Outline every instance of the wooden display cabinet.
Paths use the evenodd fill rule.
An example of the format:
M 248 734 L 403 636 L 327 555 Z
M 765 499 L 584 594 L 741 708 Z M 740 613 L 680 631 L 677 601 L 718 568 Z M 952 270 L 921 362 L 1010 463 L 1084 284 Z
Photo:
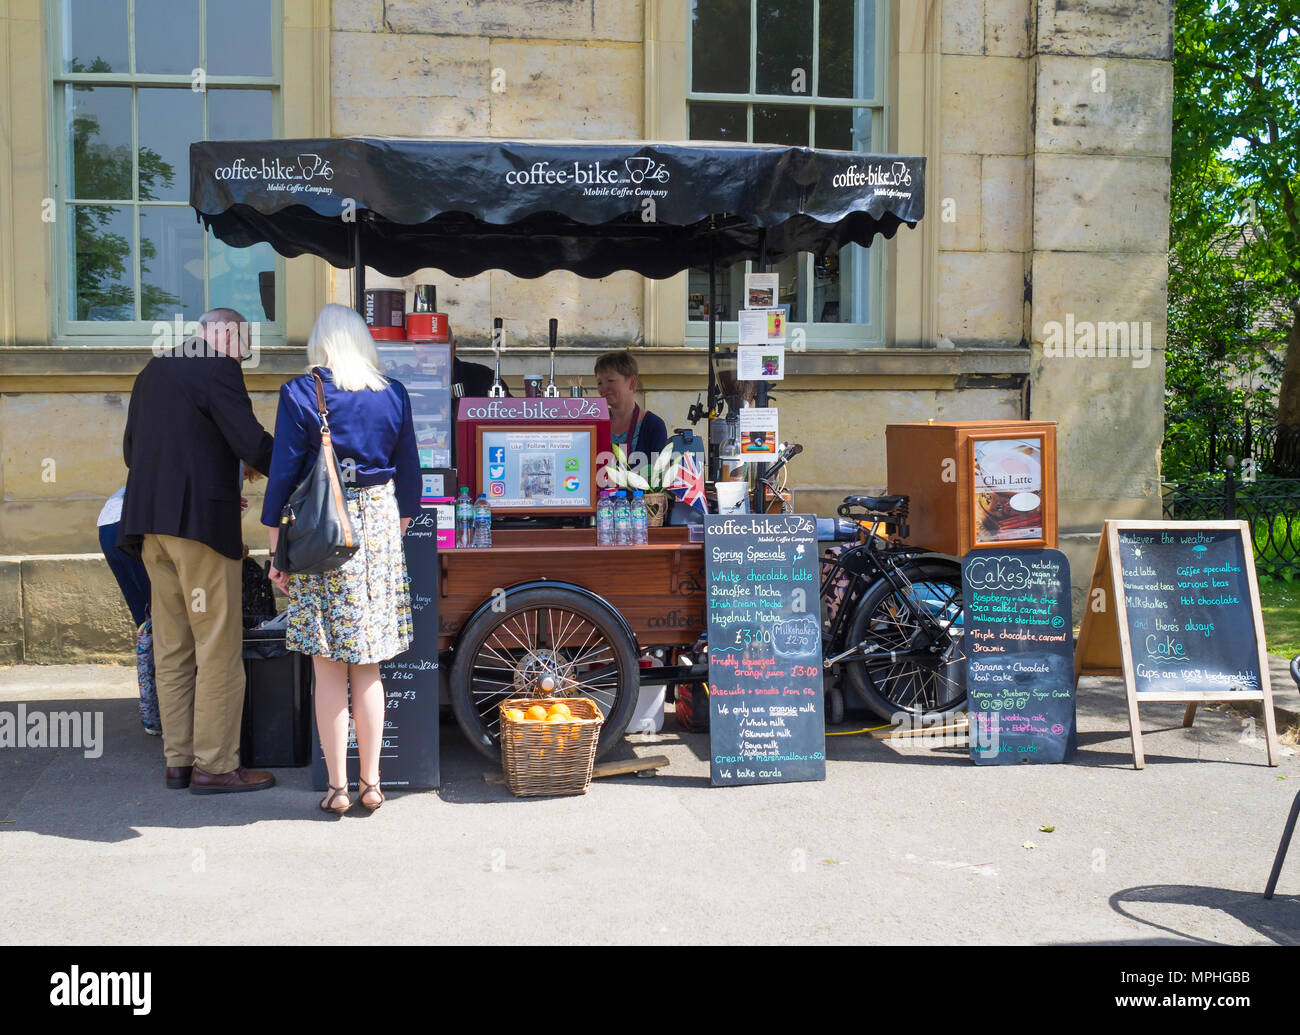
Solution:
M 908 543 L 960 557 L 973 548 L 1057 547 L 1056 422 L 1007 420 L 943 422 L 888 425 L 886 429 L 888 493 L 909 496 Z

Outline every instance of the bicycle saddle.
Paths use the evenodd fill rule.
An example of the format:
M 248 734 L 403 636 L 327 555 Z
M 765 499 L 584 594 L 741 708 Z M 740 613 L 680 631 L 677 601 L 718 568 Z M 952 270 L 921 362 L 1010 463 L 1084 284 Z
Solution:
M 883 496 L 851 496 L 844 498 L 843 507 L 858 507 L 869 511 L 884 512 L 892 512 L 906 502 L 907 497 L 902 495 L 887 495 Z

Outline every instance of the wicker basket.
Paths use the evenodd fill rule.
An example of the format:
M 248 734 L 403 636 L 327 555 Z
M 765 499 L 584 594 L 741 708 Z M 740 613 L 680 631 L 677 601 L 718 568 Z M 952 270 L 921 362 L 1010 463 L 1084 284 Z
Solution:
M 587 698 L 516 698 L 500 704 L 501 754 L 506 787 L 516 796 L 537 796 L 585 794 L 592 775 L 597 743 L 604 720 L 599 708 Z M 551 722 L 517 721 L 506 717 L 507 708 L 526 712 L 533 704 L 546 708 L 561 702 L 569 707 L 574 716 L 571 720 Z

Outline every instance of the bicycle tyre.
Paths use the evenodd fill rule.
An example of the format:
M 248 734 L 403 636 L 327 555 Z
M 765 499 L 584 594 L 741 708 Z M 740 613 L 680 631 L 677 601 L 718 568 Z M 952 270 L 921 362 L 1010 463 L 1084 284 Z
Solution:
M 913 590 L 909 601 L 907 587 L 898 591 L 883 577 L 871 585 L 858 604 L 851 618 L 845 644 L 856 644 L 870 638 L 890 649 L 901 649 L 917 634 L 919 623 L 910 617 L 917 606 L 924 606 L 948 625 L 934 663 L 857 658 L 844 662 L 846 680 L 874 713 L 885 721 L 895 722 L 901 712 L 915 719 L 946 715 L 963 709 L 966 699 L 962 585 L 960 564 L 932 559 L 905 562 L 899 569 Z

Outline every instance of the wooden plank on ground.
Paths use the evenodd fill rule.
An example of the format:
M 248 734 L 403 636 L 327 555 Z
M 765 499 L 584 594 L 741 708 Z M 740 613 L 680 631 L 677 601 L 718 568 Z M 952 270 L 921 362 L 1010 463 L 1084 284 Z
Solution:
M 596 763 L 593 769 L 592 779 L 598 778 L 657 770 L 671 764 L 667 756 L 655 755 L 618 761 Z M 505 785 L 504 775 L 499 771 L 489 771 L 484 773 L 484 781 L 489 785 L 498 786 Z

